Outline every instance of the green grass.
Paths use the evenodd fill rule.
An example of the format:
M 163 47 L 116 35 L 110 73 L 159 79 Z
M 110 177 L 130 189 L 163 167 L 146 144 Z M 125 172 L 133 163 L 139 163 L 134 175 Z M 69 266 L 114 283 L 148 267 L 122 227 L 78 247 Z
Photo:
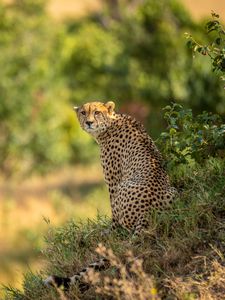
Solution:
M 124 230 L 116 231 L 106 235 L 103 231 L 110 226 L 110 220 L 106 217 L 99 217 L 94 221 L 90 220 L 78 223 L 71 218 L 65 226 L 56 228 L 50 227 L 46 239 L 46 247 L 43 251 L 46 258 L 46 267 L 38 274 L 29 273 L 24 276 L 23 290 L 20 291 L 9 287 L 5 289 L 5 299 L 26 299 L 32 300 L 63 299 L 63 295 L 53 288 L 46 288 L 41 281 L 49 274 L 62 275 L 71 275 L 97 259 L 96 248 L 99 243 L 113 250 L 114 254 L 126 264 L 126 253 L 131 250 L 135 258 L 143 258 L 143 267 L 146 274 L 153 276 L 158 295 L 164 299 L 222 299 L 225 294 L 224 276 L 225 237 L 225 161 L 216 157 L 205 161 L 204 166 L 197 165 L 187 166 L 182 165 L 171 172 L 170 176 L 174 184 L 180 191 L 180 195 L 173 208 L 160 214 L 153 212 L 150 217 L 150 224 L 148 230 L 138 238 Z M 75 285 L 71 290 L 69 294 L 65 295 L 66 299 L 108 299 L 106 295 L 96 295 L 95 287 L 90 288 L 85 294 L 80 295 Z M 114 268 L 106 271 L 107 276 L 117 276 Z M 123 296 L 120 299 L 131 299 Z M 149 299 L 153 299 L 149 293 Z

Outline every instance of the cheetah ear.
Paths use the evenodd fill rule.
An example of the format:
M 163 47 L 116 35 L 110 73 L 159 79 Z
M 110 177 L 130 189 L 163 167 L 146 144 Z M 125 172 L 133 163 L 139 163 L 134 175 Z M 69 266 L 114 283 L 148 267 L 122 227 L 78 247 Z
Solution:
M 80 107 L 74 106 L 73 109 L 76 113 L 77 112 L 79 108 Z
M 106 103 L 105 106 L 108 110 L 108 113 L 111 114 L 113 113 L 115 107 L 115 103 L 111 101 L 110 101 Z

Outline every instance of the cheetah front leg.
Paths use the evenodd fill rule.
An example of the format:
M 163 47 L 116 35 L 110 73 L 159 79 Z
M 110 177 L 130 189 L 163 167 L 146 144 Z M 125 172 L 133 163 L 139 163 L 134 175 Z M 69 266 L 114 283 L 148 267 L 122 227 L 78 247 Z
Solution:
M 115 219 L 113 216 L 111 225 L 110 229 L 113 231 L 119 228 L 120 227 L 121 227 L 116 219 L 116 217 Z
M 111 224 L 109 228 L 103 230 L 101 234 L 102 236 L 107 235 L 114 231 L 120 227 L 121 227 L 115 218 L 112 218 L 112 220 Z

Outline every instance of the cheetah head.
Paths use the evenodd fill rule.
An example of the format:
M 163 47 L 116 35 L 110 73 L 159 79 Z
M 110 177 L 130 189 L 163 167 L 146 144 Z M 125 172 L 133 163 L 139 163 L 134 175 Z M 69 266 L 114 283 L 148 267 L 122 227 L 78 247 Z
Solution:
M 109 101 L 105 104 L 100 102 L 90 102 L 83 105 L 79 107 L 74 107 L 74 109 L 76 113 L 81 126 L 83 130 L 94 136 L 97 136 L 107 130 L 108 127 L 110 127 L 114 118 L 115 114 L 114 110 L 115 106 L 114 102 Z

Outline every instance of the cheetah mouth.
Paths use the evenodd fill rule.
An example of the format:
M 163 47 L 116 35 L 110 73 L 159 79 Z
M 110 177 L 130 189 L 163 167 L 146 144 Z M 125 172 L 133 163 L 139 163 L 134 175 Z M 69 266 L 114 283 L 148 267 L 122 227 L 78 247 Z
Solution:
M 87 131 L 91 131 L 92 132 L 96 130 L 96 129 L 98 129 L 91 126 L 87 126 L 89 127 L 85 127 L 86 132 Z

